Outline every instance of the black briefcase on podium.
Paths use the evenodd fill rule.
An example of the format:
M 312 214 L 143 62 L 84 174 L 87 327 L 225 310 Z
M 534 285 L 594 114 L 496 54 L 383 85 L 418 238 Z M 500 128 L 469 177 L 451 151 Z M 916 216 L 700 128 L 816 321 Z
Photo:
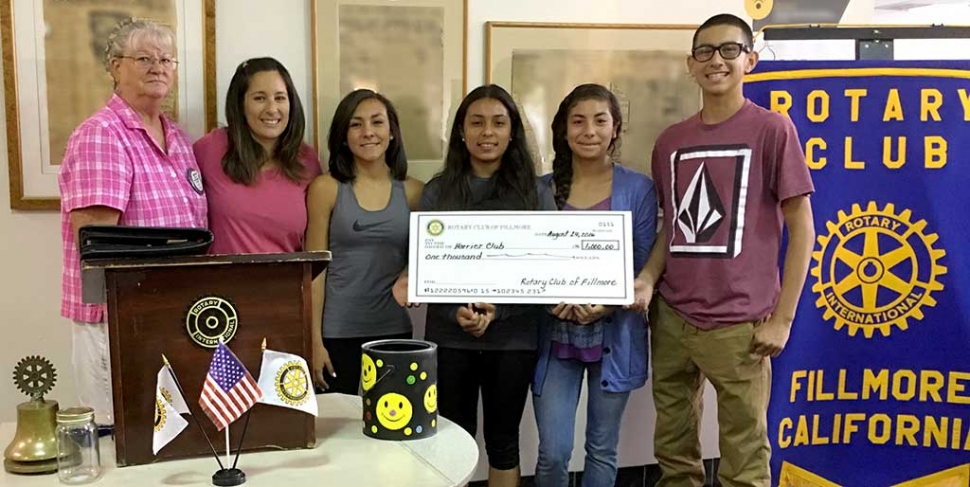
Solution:
M 216 346 L 221 338 L 256 378 L 259 374 L 262 342 L 265 337 L 271 349 L 311 358 L 311 282 L 330 262 L 330 252 L 235 255 L 203 255 L 212 241 L 211 233 L 201 229 L 157 229 L 114 227 L 83 227 L 79 233 L 84 301 L 107 304 L 115 425 L 116 459 L 119 466 L 135 465 L 170 459 L 212 454 L 201 432 L 192 424 L 155 456 L 151 450 L 155 423 L 155 385 L 163 354 L 168 358 L 184 390 L 187 405 L 216 445 L 224 444 L 224 437 L 207 418 L 197 402 Z M 315 417 L 295 410 L 258 404 L 254 407 L 242 451 L 311 448 L 315 443 Z M 230 428 L 233 451 L 243 431 L 240 422 Z M 308 393 L 313 394 L 312 382 L 307 381 Z

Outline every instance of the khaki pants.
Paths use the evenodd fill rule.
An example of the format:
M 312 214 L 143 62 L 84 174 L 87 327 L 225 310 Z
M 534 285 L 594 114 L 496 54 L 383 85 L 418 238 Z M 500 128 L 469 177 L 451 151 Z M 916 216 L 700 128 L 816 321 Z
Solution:
M 724 487 L 770 487 L 770 445 L 767 434 L 767 409 L 770 391 L 771 373 L 770 359 L 750 353 L 750 348 L 755 322 L 748 322 L 706 332 L 682 320 L 658 295 L 651 310 L 651 353 L 653 369 L 653 395 L 657 412 L 655 435 L 655 454 L 662 469 L 662 476 L 656 487 L 702 487 L 705 479 L 699 439 L 699 427 L 702 411 L 703 382 L 708 379 L 717 391 L 720 461 L 718 476 Z

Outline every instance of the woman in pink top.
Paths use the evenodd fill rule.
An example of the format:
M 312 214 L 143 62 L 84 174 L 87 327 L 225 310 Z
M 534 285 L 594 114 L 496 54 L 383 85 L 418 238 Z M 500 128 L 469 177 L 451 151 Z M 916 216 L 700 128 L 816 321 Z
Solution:
M 157 227 L 206 227 L 206 199 L 188 135 L 162 112 L 162 105 L 176 78 L 177 63 L 175 37 L 169 29 L 148 20 L 126 19 L 107 36 L 103 62 L 114 83 L 113 93 L 105 105 L 78 126 L 69 139 L 58 177 L 61 199 L 63 270 L 61 315 L 72 321 L 73 361 L 79 404 L 93 408 L 98 424 L 113 424 L 110 360 L 104 305 L 83 303 L 77 233 L 80 227 L 91 224 Z
M 210 253 L 225 254 L 294 252 L 303 250 L 307 220 L 305 199 L 308 183 L 322 173 L 318 154 L 303 141 L 305 125 L 303 108 L 288 71 L 278 60 L 266 57 L 247 60 L 238 67 L 229 86 L 226 102 L 227 127 L 214 130 L 194 144 L 193 148 L 201 171 L 208 200 L 210 229 L 215 237 Z

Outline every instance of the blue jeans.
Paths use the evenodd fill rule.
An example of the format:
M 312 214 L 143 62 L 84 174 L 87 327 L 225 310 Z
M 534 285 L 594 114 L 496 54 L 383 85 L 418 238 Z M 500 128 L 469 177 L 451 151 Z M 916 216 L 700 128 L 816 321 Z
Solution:
M 568 485 L 568 466 L 573 447 L 576 413 L 585 372 L 588 388 L 585 467 L 582 478 L 582 487 L 613 487 L 617 472 L 617 448 L 622 417 L 630 392 L 618 393 L 605 392 L 601 387 L 601 362 L 585 363 L 575 360 L 550 357 L 544 384 L 541 389 L 541 395 L 532 395 L 539 436 L 539 454 L 535 474 L 535 486 L 540 487 L 564 487 Z

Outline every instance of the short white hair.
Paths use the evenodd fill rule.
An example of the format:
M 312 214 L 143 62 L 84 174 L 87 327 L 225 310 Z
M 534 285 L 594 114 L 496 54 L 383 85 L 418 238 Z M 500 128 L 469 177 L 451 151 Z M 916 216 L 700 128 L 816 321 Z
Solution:
M 106 41 L 104 60 L 105 69 L 110 73 L 112 60 L 123 56 L 135 37 L 146 39 L 162 45 L 175 46 L 175 36 L 170 29 L 151 20 L 145 19 L 128 18 L 117 25 L 109 34 Z

